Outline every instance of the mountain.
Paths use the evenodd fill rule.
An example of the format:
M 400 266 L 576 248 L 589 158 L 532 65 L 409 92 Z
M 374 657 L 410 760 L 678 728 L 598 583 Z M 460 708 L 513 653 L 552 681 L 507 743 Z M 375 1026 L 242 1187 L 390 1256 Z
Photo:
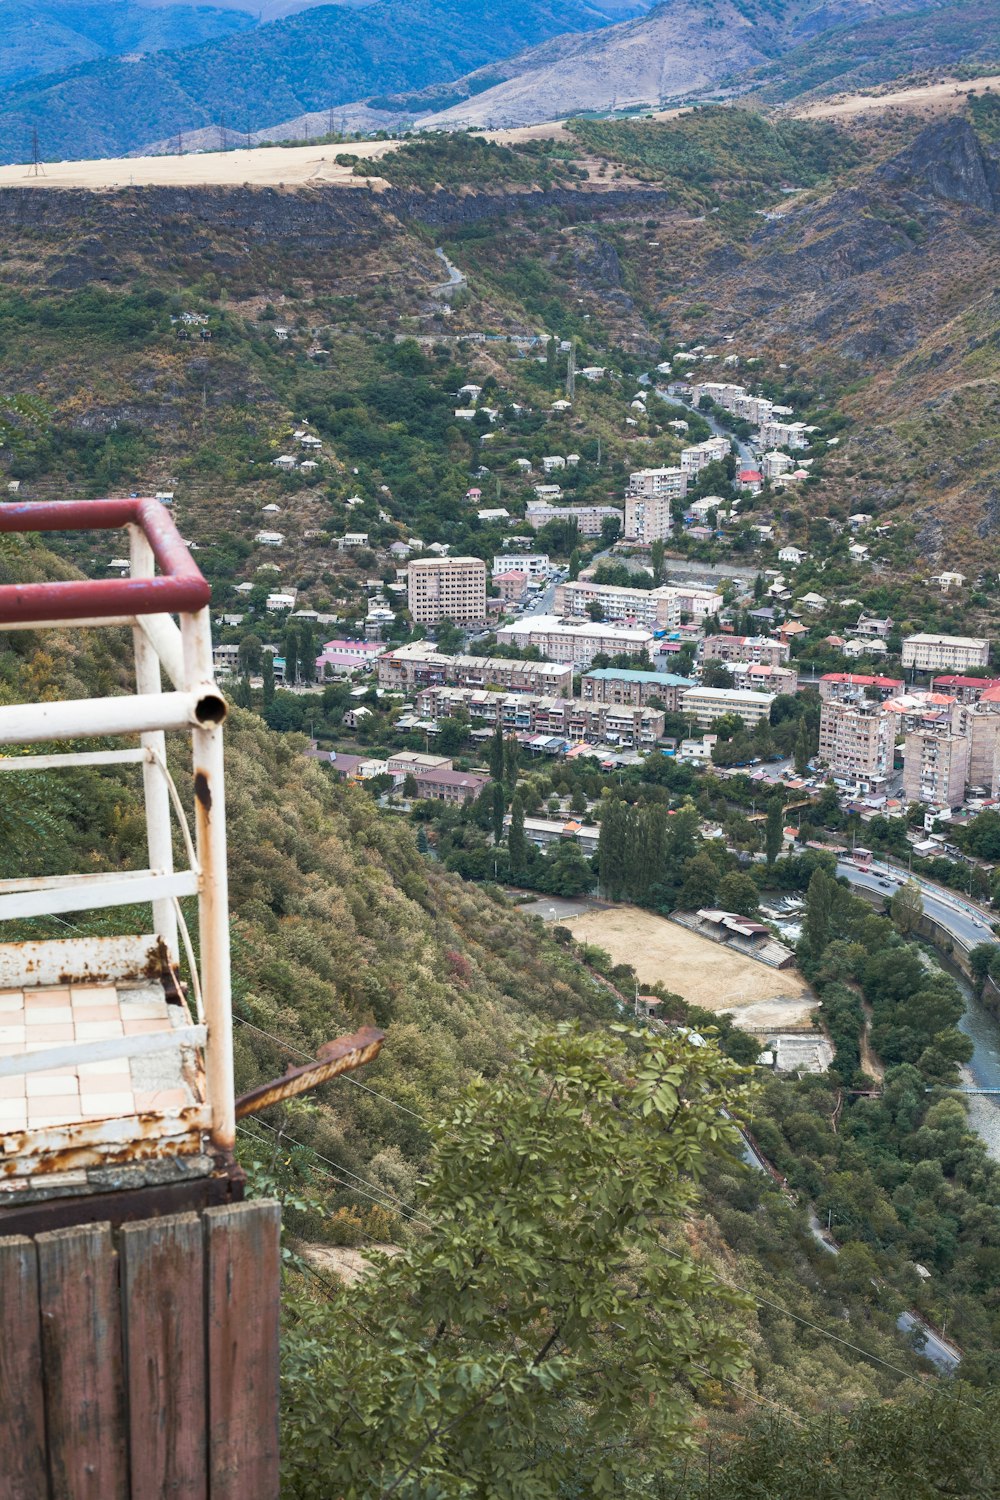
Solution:
M 59 71 L 103 58 L 181 48 L 227 36 L 255 25 L 256 19 L 239 1 L 231 6 L 198 6 L 186 3 L 155 9 L 119 0 L 21 0 L 0 0 L 0 87 L 8 87 L 34 77 Z
M 818 35 L 802 34 L 801 43 L 776 60 L 750 72 L 741 82 L 752 87 L 763 102 L 779 104 L 844 92 L 872 91 L 889 82 L 914 75 L 931 80 L 944 70 L 967 78 L 995 71 L 1000 55 L 1000 12 L 992 0 L 966 0 L 959 4 L 921 5 L 916 12 L 852 19 Z
M 65 158 L 124 155 L 149 142 L 225 121 L 242 132 L 313 109 L 325 109 L 372 92 L 419 88 L 451 79 L 559 33 L 606 26 L 622 17 L 623 0 L 523 0 L 514 7 L 499 0 L 380 0 L 362 10 L 328 5 L 222 40 L 141 57 L 92 63 L 16 86 L 0 100 L 0 161 L 24 160 L 33 127 L 37 128 L 42 156 Z M 644 10 L 643 0 L 635 0 L 631 14 Z M 170 16 L 170 10 L 147 14 Z
M 913 525 L 910 556 L 930 564 L 979 566 L 1000 537 L 998 421 L 1000 417 L 1000 306 L 995 269 L 1000 257 L 1000 107 L 984 99 L 979 127 L 962 115 L 933 122 L 894 154 L 824 194 L 809 194 L 763 223 L 747 244 L 683 272 L 676 306 L 695 302 L 725 312 L 689 325 L 705 343 L 723 329 L 794 370 L 798 379 L 823 395 L 815 409 L 826 422 L 833 408 L 845 424 L 837 445 L 822 461 L 825 502 Z
M 702 97 L 727 97 L 771 78 L 785 53 L 824 57 L 847 26 L 861 36 L 886 12 L 908 11 L 922 0 L 831 0 L 824 4 L 746 0 L 662 0 L 646 15 L 599 32 L 560 35 L 447 83 L 352 102 L 338 112 L 347 129 L 370 130 L 405 122 L 429 129 L 518 127 L 580 113 L 657 108 Z M 298 138 L 323 128 L 320 119 L 299 118 L 272 124 L 260 136 L 276 140 Z M 889 64 L 898 36 L 891 27 L 874 50 Z

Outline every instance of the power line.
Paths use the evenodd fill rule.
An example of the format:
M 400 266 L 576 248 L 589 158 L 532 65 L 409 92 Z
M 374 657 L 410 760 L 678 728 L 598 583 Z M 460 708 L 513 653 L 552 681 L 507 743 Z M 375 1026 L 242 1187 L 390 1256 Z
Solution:
M 378 1185 L 354 1173 L 340 1164 L 332 1161 L 318 1152 L 312 1147 L 292 1137 L 261 1119 L 255 1118 L 253 1123 L 270 1131 L 292 1145 L 308 1151 L 318 1160 L 333 1168 L 337 1172 L 342 1172 L 368 1187 L 376 1190 L 416 1217 L 418 1211 L 415 1206 L 406 1202 Z M 427 1223 L 426 1219 L 418 1222 Z
M 432 1128 L 431 1123 L 423 1116 L 392 1098 L 376 1090 L 345 1073 L 338 1076 L 338 1081 L 342 1080 L 390 1104 L 394 1107 L 418 1120 L 428 1128 Z M 316 1060 L 314 1056 L 286 1042 L 282 1039 L 258 1027 L 238 1015 L 233 1017 L 236 1021 L 303 1060 L 312 1062 Z
M 344 1190 L 369 1199 L 378 1206 L 389 1212 L 393 1211 L 392 1205 L 372 1194 L 337 1176 L 333 1172 L 317 1167 L 311 1168 L 320 1175 L 328 1178 Z M 266 1144 L 247 1127 L 239 1125 L 236 1130 L 262 1145 Z M 433 1228 L 429 1221 L 414 1218 L 410 1222 L 419 1223 L 422 1227 Z M 290 1144 L 300 1144 L 295 1141 Z

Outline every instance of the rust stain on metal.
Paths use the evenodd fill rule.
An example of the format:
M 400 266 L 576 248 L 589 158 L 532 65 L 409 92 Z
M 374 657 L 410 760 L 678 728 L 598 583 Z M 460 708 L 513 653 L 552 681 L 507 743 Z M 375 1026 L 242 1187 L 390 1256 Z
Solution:
M 323 1045 L 318 1051 L 316 1061 L 289 1070 L 282 1078 L 260 1086 L 237 1099 L 235 1111 L 237 1120 L 277 1102 L 294 1097 L 345 1072 L 351 1071 L 371 1061 L 378 1055 L 385 1037 L 384 1033 L 374 1027 L 364 1027 L 357 1032 Z
M 126 1141 L 101 1140 L 94 1131 L 107 1121 L 85 1121 L 78 1124 L 58 1127 L 53 1133 L 59 1144 L 45 1145 L 45 1132 L 26 1130 L 8 1132 L 1 1138 L 4 1159 L 0 1159 L 0 1176 L 7 1177 L 24 1174 L 18 1170 L 30 1161 L 32 1175 L 46 1175 L 85 1165 L 108 1165 L 147 1161 L 169 1156 L 197 1154 L 202 1150 L 203 1106 L 195 1104 L 169 1116 L 154 1112 L 144 1112 L 135 1116 L 126 1116 L 133 1135 Z M 172 1128 L 164 1132 L 165 1124 Z
M 211 810 L 212 804 L 212 795 L 208 779 L 204 772 L 199 770 L 195 773 L 194 784 L 195 797 L 208 814 Z

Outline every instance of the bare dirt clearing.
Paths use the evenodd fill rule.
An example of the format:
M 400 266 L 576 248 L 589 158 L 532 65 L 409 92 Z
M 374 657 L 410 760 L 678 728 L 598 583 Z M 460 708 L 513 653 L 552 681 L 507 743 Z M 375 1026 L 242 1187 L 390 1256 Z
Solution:
M 817 1002 L 802 976 L 795 970 L 774 970 L 652 913 L 625 905 L 562 919 L 578 940 L 604 948 L 616 962 L 633 964 L 641 983 L 660 983 L 689 1002 L 718 1013 L 732 1012 L 739 1023 L 756 1030 L 800 1025 L 807 1021 Z
M 878 95 L 859 94 L 821 102 L 792 111 L 797 117 L 805 119 L 831 119 L 851 117 L 867 112 L 892 108 L 915 111 L 941 112 L 953 110 L 961 106 L 967 95 L 990 89 L 1000 89 L 1000 75 L 992 75 L 964 81 L 948 80 Z
M 25 165 L 0 166 L 0 186 L 108 190 L 137 186 L 278 186 L 297 187 L 326 185 L 359 186 L 367 180 L 353 176 L 352 166 L 338 166 L 333 158 L 348 148 L 352 155 L 374 161 L 400 144 L 392 141 L 371 141 L 342 146 L 266 147 L 238 150 L 85 161 L 45 163 L 42 173 L 36 176 Z

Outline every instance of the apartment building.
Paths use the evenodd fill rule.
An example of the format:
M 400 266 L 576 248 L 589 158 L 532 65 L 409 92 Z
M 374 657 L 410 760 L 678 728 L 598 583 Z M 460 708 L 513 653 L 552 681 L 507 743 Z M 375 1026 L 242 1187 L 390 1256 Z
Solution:
M 520 601 L 525 594 L 529 580 L 529 575 L 519 570 L 511 570 L 493 575 L 492 582 L 497 591 L 500 602 L 505 605 Z M 494 602 L 491 598 L 490 603 Z
M 497 633 L 497 643 L 512 645 L 522 650 L 533 645 L 545 656 L 555 661 L 569 662 L 578 667 L 588 667 L 598 654 L 640 656 L 648 654 L 653 642 L 653 633 L 646 627 L 621 625 L 608 622 L 582 622 L 553 615 L 540 615 L 513 622 L 500 628 Z
M 681 696 L 680 711 L 695 718 L 699 727 L 709 727 L 715 720 L 728 715 L 738 715 L 746 727 L 751 728 L 764 719 L 768 719 L 775 694 L 768 692 L 699 686 L 687 690 Z
M 964 674 L 972 668 L 987 666 L 989 658 L 989 640 L 982 638 L 961 637 L 924 633 L 918 633 L 904 639 L 902 645 L 902 667 L 922 672 Z
M 673 523 L 671 508 L 671 497 L 667 494 L 656 496 L 626 496 L 624 530 L 625 538 L 644 546 L 651 546 L 653 542 L 666 539 L 671 535 Z
M 984 790 L 990 797 L 997 797 L 1000 792 L 1000 701 L 990 704 L 980 702 L 968 712 L 966 719 L 970 740 L 970 759 L 968 775 L 969 786 Z
M 686 495 L 688 482 L 688 471 L 678 466 L 658 468 L 650 468 L 634 471 L 630 474 L 625 497 L 644 498 L 664 498 L 671 499 L 682 498 Z
M 552 736 L 560 737 L 571 743 L 607 743 L 634 748 L 652 748 L 664 733 L 664 711 L 640 706 L 624 706 L 590 702 L 577 698 L 508 694 L 450 687 L 429 687 L 418 695 L 416 705 L 419 713 L 436 718 L 452 715 L 458 707 L 465 709 L 473 722 L 492 727 L 499 721 L 505 733 Z
M 732 452 L 730 440 L 719 436 L 715 436 L 697 444 L 683 448 L 680 455 L 680 468 L 683 474 L 692 477 L 713 462 L 723 461 Z
M 737 417 L 754 425 L 760 425 L 768 421 L 774 411 L 774 404 L 768 398 L 750 395 L 741 385 L 729 383 L 703 382 L 692 386 L 692 400 L 695 405 L 699 404 L 702 396 L 706 396 L 715 404 Z
M 582 579 L 560 585 L 555 594 L 555 612 L 565 617 L 587 617 L 591 605 L 598 605 L 606 620 L 634 620 L 654 628 L 675 629 L 683 622 L 692 620 L 697 624 L 723 607 L 722 597 L 710 588 L 681 585 L 664 585 L 653 590 L 595 583 Z
M 932 678 L 931 691 L 952 695 L 962 704 L 975 704 L 985 697 L 992 702 L 994 693 L 1000 692 L 1000 680 L 996 679 L 949 674 Z
M 431 642 L 416 641 L 382 653 L 377 662 L 379 686 L 409 694 L 429 685 L 448 684 L 477 688 L 496 687 L 511 692 L 572 695 L 573 687 L 573 667 L 556 662 L 533 662 L 507 658 L 485 658 L 462 655 L 451 656 L 439 652 Z
M 728 664 L 734 687 L 785 695 L 794 694 L 798 691 L 798 679 L 797 672 L 789 667 L 758 663 L 737 662 Z
M 794 450 L 808 447 L 810 440 L 810 433 L 816 429 L 810 428 L 803 422 L 786 422 L 775 417 L 772 412 L 771 416 L 761 423 L 759 438 L 761 446 L 766 449 L 777 449 L 788 448 Z
M 946 718 L 941 720 L 930 720 L 907 731 L 904 738 L 903 753 L 904 766 L 903 793 L 907 802 L 922 802 L 932 807 L 953 809 L 960 806 L 964 800 L 969 779 L 971 752 L 971 736 L 954 732 Z
M 349 676 L 354 672 L 367 669 L 374 665 L 384 648 L 380 642 L 342 639 L 336 639 L 325 643 L 316 659 L 316 678 L 320 681 L 332 676 Z
M 513 569 L 528 574 L 531 579 L 547 579 L 554 570 L 547 553 L 518 553 L 513 558 L 509 551 L 493 557 L 491 571 L 492 577 L 508 572 Z
M 828 673 L 819 679 L 818 689 L 821 700 L 850 700 L 859 692 L 881 701 L 894 697 L 902 692 L 905 685 L 902 680 L 876 675 L 844 673 Z
M 790 647 L 787 641 L 764 636 L 741 636 L 721 633 L 704 637 L 698 652 L 702 660 L 717 660 L 727 663 L 752 663 L 762 665 L 781 666 L 790 660 Z
M 482 559 L 471 557 L 449 557 L 411 561 L 408 566 L 408 608 L 415 623 L 433 627 L 446 620 L 460 624 L 486 622 L 486 564 Z
M 527 502 L 525 520 L 536 532 L 550 521 L 557 520 L 575 522 L 581 536 L 600 536 L 605 518 L 613 517 L 622 525 L 623 511 L 613 506 L 597 505 L 557 505 L 545 499 Z
M 663 703 L 666 712 L 674 713 L 680 709 L 681 694 L 696 685 L 689 679 L 675 674 L 620 668 L 598 668 L 585 673 L 581 680 L 581 694 L 584 702 L 625 706 L 645 706 L 654 700 Z
M 879 702 L 866 698 L 862 690 L 855 690 L 852 696 L 824 701 L 821 708 L 818 759 L 829 768 L 835 781 L 857 785 L 862 791 L 871 792 L 883 787 L 893 768 L 896 722 Z

